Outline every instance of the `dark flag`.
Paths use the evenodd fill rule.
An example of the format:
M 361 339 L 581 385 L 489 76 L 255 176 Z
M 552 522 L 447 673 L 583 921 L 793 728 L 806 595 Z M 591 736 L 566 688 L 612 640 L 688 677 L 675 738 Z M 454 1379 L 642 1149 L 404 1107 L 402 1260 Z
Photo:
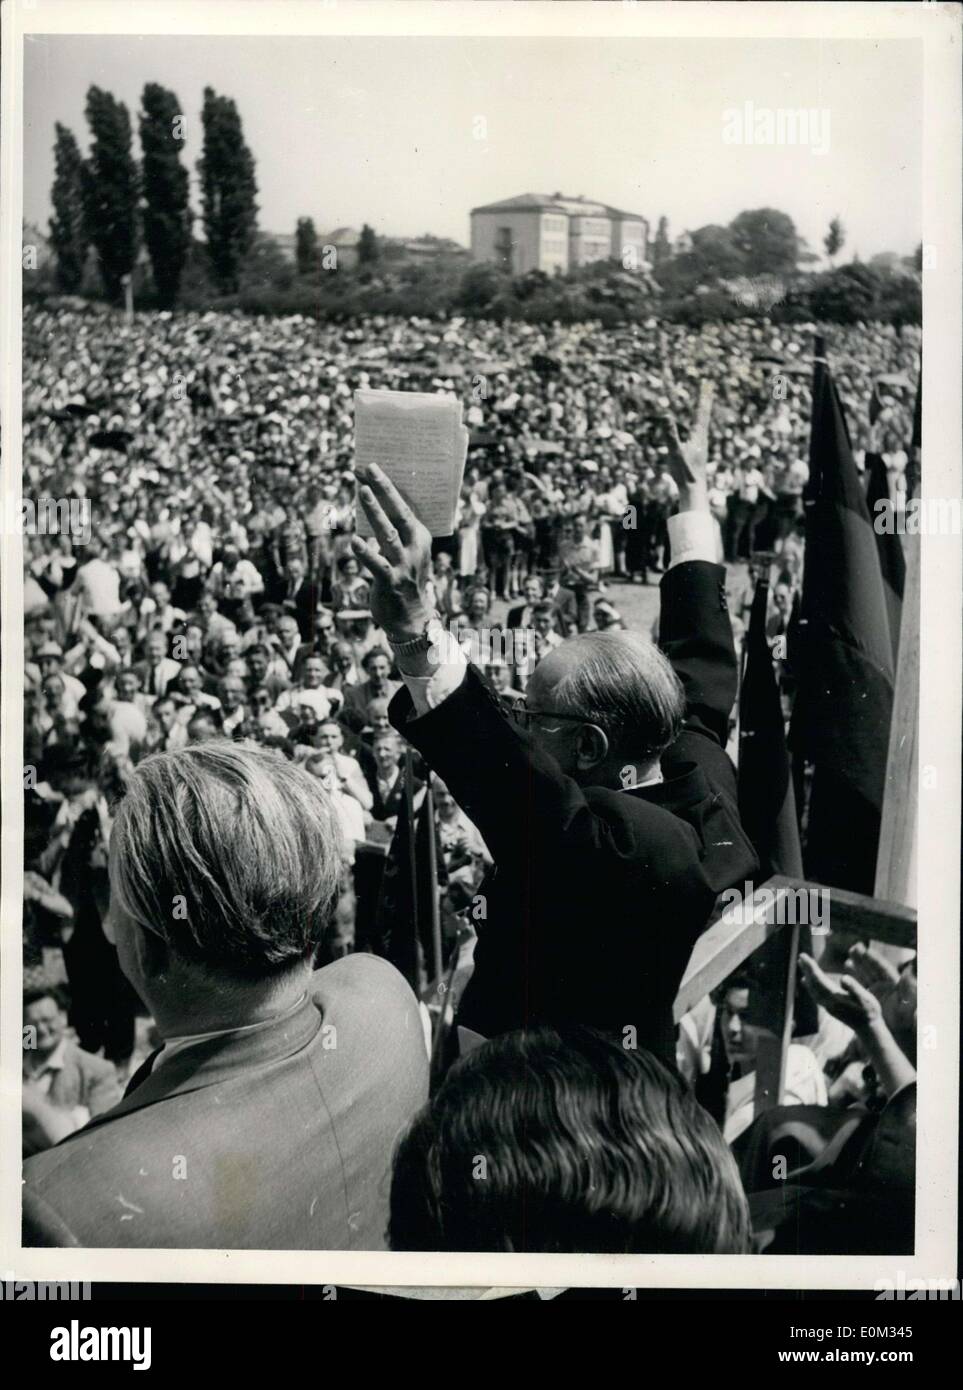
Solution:
M 797 644 L 797 691 L 789 744 L 795 754 L 812 764 L 813 774 L 804 857 L 806 876 L 818 882 L 868 894 L 873 892 L 893 695 L 894 665 L 886 602 L 874 531 L 854 461 L 842 409 L 827 364 L 817 359 L 814 372 L 809 482 L 804 492 L 806 520 L 805 572 Z
M 420 996 L 432 959 L 433 899 L 438 887 L 431 869 L 433 857 L 440 878 L 444 878 L 444 866 L 427 794 L 423 794 L 414 814 L 414 836 L 408 798 L 402 800 L 387 857 L 377 911 L 376 932 L 379 953 L 391 962 L 406 978 L 414 991 Z M 435 856 L 431 855 L 430 838 L 435 835 Z
M 739 817 L 759 857 L 761 880 L 776 874 L 801 879 L 803 864 L 795 800 L 781 701 L 766 633 L 769 584 L 765 572 L 757 578 L 746 640 L 746 662 L 740 690 L 738 789 Z M 752 984 L 749 1013 L 750 1022 L 781 1033 L 792 934 L 785 928 L 755 953 L 750 964 Z M 819 1022 L 808 995 L 796 993 L 796 1034 L 816 1032 Z M 799 950 L 812 954 L 812 941 L 809 925 L 801 926 Z
M 867 506 L 875 528 L 879 517 L 889 514 L 887 524 L 876 530 L 876 541 L 883 581 L 895 665 L 898 648 L 906 567 L 902 541 L 896 530 L 895 513 L 892 509 L 885 461 L 879 453 L 867 451 L 865 457 L 865 468 L 867 476 Z

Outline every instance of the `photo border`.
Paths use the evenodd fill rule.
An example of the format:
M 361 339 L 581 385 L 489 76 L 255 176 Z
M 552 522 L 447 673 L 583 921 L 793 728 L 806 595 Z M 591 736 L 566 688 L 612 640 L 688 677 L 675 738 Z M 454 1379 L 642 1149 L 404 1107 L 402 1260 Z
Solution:
M 937 768 L 937 788 L 920 781 L 918 910 L 927 943 L 919 958 L 919 1029 L 935 1028 L 940 1045 L 925 1054 L 918 1085 L 918 1151 L 926 1161 L 917 1177 L 916 1254 L 911 1256 L 633 1256 L 375 1252 L 23 1249 L 20 1241 L 20 1036 L 21 1020 L 23 595 L 20 540 L 5 536 L 2 548 L 2 670 L 0 674 L 2 813 L 0 836 L 0 1171 L 7 1175 L 0 1191 L 0 1277 L 39 1280 L 443 1286 L 806 1289 L 871 1289 L 882 1279 L 953 1278 L 957 1272 L 961 651 L 963 647 L 963 547 L 959 537 L 922 537 L 919 767 Z M 23 38 L 31 34 L 329 35 L 642 38 L 921 39 L 923 46 L 922 241 L 936 250 L 936 265 L 924 272 L 923 496 L 961 497 L 961 389 L 961 101 L 959 69 L 960 4 L 748 3 L 504 3 L 498 0 L 241 0 L 228 4 L 188 0 L 84 0 L 11 0 L 2 7 L 2 141 L 0 147 L 0 395 L 6 465 L 0 473 L 1 501 L 19 504 L 21 485 L 21 286 Z

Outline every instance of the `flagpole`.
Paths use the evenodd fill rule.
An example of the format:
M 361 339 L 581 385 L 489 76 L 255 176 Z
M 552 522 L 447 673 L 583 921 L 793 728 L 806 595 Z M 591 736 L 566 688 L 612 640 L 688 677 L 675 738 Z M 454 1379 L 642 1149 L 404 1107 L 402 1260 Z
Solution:
M 432 774 L 428 771 L 425 795 L 426 800 L 425 811 L 429 828 L 428 843 L 428 860 L 433 959 L 433 977 L 436 982 L 441 982 L 443 973 L 441 927 L 437 867 L 437 848 L 432 785 Z
M 917 900 L 918 800 L 917 766 L 919 721 L 921 568 L 920 536 L 907 534 L 902 539 L 906 566 L 900 635 L 896 664 L 893 709 L 887 760 L 887 776 L 882 811 L 874 896 L 916 907 Z M 920 494 L 922 359 L 907 469 L 907 501 Z M 885 952 L 899 965 L 909 953 L 891 947 Z
M 411 883 L 412 905 L 412 927 L 415 942 L 420 941 L 420 909 L 418 887 L 416 831 L 414 800 L 414 777 L 412 751 L 410 745 L 405 744 L 405 796 L 409 831 L 408 840 L 409 868 Z

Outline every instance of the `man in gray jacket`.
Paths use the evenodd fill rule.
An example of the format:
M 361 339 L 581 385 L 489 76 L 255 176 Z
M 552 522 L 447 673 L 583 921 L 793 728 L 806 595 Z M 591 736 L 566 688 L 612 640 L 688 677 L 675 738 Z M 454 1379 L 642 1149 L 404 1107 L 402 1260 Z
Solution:
M 24 1245 L 259 1249 L 382 1249 L 385 1245 L 389 1167 L 396 1138 L 427 1098 L 428 1059 L 417 1001 L 402 977 L 388 963 L 365 954 L 313 972 L 313 961 L 339 889 L 342 861 L 339 830 L 322 784 L 274 752 L 218 740 L 149 758 L 140 764 L 117 813 L 110 844 L 111 906 L 106 930 L 117 947 L 121 967 L 153 1015 L 164 1043 L 134 1075 L 121 1102 L 57 1145 L 24 1164 L 23 1235 Z

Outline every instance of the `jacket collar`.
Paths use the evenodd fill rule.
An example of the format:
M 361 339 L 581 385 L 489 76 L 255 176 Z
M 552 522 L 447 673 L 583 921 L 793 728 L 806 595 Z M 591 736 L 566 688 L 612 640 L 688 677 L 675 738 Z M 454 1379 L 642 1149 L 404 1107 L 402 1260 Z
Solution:
M 704 772 L 696 763 L 682 764 L 685 770 L 678 775 L 658 783 L 626 789 L 626 793 L 673 811 L 687 810 L 712 797 L 712 792 Z
M 281 1061 L 304 1049 L 320 1031 L 323 1019 L 320 1006 L 311 995 L 310 988 L 307 996 L 297 1005 L 269 1023 L 253 1028 L 217 1034 L 176 1051 L 160 1065 L 156 1065 L 142 1083 L 116 1106 L 93 1120 L 84 1130 L 176 1095 L 232 1081 L 244 1072 Z

